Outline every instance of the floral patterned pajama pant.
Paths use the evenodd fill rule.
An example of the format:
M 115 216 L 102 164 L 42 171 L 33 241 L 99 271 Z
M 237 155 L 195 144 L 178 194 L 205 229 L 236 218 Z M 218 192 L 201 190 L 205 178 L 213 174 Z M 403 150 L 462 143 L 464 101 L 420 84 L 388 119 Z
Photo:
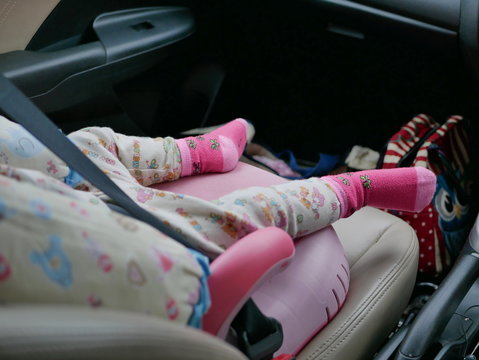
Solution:
M 318 178 L 290 182 L 268 187 L 252 187 L 235 191 L 213 201 L 207 201 L 194 197 L 150 188 L 149 185 L 166 181 L 174 181 L 180 177 L 181 169 L 181 160 L 173 138 L 143 138 L 120 135 L 107 128 L 87 128 L 69 135 L 79 148 L 119 185 L 128 195 L 186 237 L 201 249 L 209 253 L 218 254 L 238 240 L 259 228 L 270 226 L 279 227 L 287 232 L 294 238 L 316 231 L 337 220 L 340 212 L 338 200 L 334 191 L 328 184 Z

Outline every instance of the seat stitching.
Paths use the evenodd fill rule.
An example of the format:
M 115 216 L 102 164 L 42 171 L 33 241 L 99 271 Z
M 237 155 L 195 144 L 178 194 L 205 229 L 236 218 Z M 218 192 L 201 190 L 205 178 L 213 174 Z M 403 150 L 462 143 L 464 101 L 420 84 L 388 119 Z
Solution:
M 3 7 L 0 11 L 0 25 L 3 25 L 7 18 L 10 13 L 16 5 L 16 0 L 8 0 L 8 1 Z

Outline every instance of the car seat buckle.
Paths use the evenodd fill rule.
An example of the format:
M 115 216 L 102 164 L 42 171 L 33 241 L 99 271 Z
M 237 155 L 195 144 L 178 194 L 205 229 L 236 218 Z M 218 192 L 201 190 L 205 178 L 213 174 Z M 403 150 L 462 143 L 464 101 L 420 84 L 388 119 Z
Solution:
M 272 324 L 273 331 L 254 343 L 251 343 L 248 334 L 246 330 L 241 331 L 238 335 L 238 348 L 251 360 L 269 360 L 273 358 L 273 354 L 280 348 L 283 342 L 283 331 L 280 322 L 272 318 L 268 318 Z

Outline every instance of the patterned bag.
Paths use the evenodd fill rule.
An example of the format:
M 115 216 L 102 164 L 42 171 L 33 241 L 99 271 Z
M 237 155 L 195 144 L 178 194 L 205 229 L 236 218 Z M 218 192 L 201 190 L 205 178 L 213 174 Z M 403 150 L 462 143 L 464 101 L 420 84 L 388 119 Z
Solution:
M 458 255 L 462 248 L 475 218 L 475 212 L 472 206 L 472 188 L 474 177 L 468 138 L 464 128 L 463 118 L 459 116 L 451 116 L 442 126 L 427 115 L 421 114 L 414 118 L 404 126 L 389 140 L 382 164 L 378 167 L 389 168 L 412 166 L 421 166 L 431 169 L 437 176 L 437 189 L 431 204 L 419 213 L 396 212 L 390 211 L 404 220 L 414 228 L 418 236 L 420 249 L 419 272 L 429 275 L 438 275 L 448 268 Z

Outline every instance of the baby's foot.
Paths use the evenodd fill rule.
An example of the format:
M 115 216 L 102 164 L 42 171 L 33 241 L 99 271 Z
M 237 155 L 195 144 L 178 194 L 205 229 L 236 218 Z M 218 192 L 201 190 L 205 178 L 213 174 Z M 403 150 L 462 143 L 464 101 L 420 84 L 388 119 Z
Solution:
M 390 169 L 370 170 L 323 177 L 321 179 L 327 182 L 335 191 L 338 197 L 341 208 L 341 212 L 340 217 L 347 217 L 357 210 L 367 205 L 385 209 L 390 209 L 414 212 L 419 212 L 430 203 L 435 192 L 436 186 L 436 176 L 428 169 L 421 167 L 409 167 Z
M 236 165 L 243 152 L 249 134 L 253 129 L 252 125 L 243 119 L 235 119 L 207 134 L 194 137 L 189 137 L 176 140 L 181 155 L 182 165 L 182 171 L 181 176 L 186 176 L 204 173 L 217 172 L 226 172 L 232 170 Z

